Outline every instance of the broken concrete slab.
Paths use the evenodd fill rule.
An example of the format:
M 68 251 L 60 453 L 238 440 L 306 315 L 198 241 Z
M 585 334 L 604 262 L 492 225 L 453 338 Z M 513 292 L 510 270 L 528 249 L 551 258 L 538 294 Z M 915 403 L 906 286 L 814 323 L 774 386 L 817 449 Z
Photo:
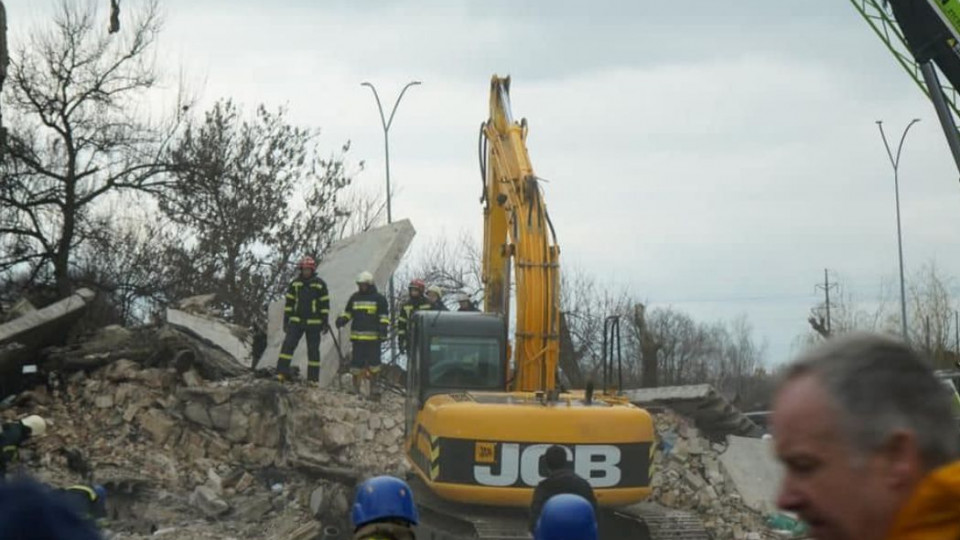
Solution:
M 317 274 L 327 283 L 330 293 L 330 323 L 342 312 L 349 297 L 356 289 L 355 277 L 363 271 L 371 272 L 379 289 L 386 294 L 388 280 L 398 266 L 416 233 L 409 220 L 403 220 L 342 240 L 335 244 L 326 252 L 317 269 Z M 284 336 L 282 327 L 284 300 L 278 300 L 270 303 L 268 313 L 267 345 L 257 364 L 257 368 L 275 368 Z M 325 333 L 321 340 L 321 362 L 320 385 L 326 387 L 330 385 L 338 371 L 340 359 L 332 337 Z M 292 365 L 298 368 L 301 375 L 306 376 L 306 340 L 302 340 L 295 351 Z M 337 337 L 343 356 L 349 355 L 350 344 L 345 328 Z
M 31 311 L 9 322 L 0 325 L 0 344 L 16 341 L 28 347 L 36 347 L 46 345 L 44 338 L 56 333 L 75 321 L 82 311 L 95 296 L 95 292 L 85 288 L 79 290 L 73 295 L 39 310 Z
M 727 449 L 718 457 L 745 504 L 757 511 L 765 514 L 777 511 L 775 499 L 783 474 L 782 467 L 774 457 L 772 440 L 729 436 Z
M 696 425 L 708 438 L 721 440 L 725 435 L 736 435 L 760 438 L 764 431 L 748 418 L 710 385 L 703 384 L 682 386 L 647 388 L 628 390 L 621 393 L 631 402 L 639 407 L 659 406 L 669 408 L 694 420 Z
M 35 357 L 40 349 L 49 346 L 62 344 L 65 340 L 69 329 L 81 315 L 84 309 L 96 295 L 92 290 L 83 288 L 69 297 L 38 310 L 28 311 L 10 321 L 0 325 L 0 348 L 4 349 L 0 357 L 0 392 L 0 399 L 17 390 L 21 384 L 22 366 Z
M 227 353 L 242 365 L 248 367 L 252 367 L 252 339 L 246 330 L 238 326 L 229 324 L 211 317 L 189 313 L 184 311 L 168 308 L 166 312 L 167 323 L 187 331 L 200 338 L 214 345 Z

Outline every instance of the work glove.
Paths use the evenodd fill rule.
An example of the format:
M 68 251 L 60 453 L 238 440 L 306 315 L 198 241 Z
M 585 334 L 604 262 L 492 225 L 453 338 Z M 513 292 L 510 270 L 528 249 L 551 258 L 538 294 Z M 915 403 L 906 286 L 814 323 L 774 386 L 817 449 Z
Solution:
M 321 332 L 324 333 L 329 333 L 330 331 L 330 327 L 328 318 L 324 318 L 321 324 Z
M 335 323 L 338 329 L 343 327 L 344 326 L 348 323 L 348 320 L 346 316 L 341 316 L 336 319 Z

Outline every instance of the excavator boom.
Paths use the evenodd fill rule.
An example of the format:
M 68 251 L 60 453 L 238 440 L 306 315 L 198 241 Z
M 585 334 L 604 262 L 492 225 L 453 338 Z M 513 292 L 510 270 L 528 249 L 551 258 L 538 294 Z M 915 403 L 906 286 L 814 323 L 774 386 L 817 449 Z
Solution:
M 556 371 L 559 354 L 559 249 L 543 198 L 539 178 L 535 175 L 525 144 L 527 132 L 526 121 L 516 122 L 512 116 L 509 93 L 510 79 L 492 76 L 490 95 L 490 118 L 482 127 L 482 137 L 486 143 L 483 170 L 485 184 L 484 199 L 484 236 L 483 277 L 485 292 L 485 312 L 509 316 L 512 257 L 516 284 L 516 322 L 513 388 L 520 391 L 553 391 L 556 385 Z

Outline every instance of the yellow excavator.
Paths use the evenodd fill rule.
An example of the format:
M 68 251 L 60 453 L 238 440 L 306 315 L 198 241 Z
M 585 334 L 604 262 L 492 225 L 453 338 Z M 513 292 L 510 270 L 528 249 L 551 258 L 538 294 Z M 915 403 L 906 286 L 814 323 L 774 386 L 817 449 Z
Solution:
M 601 525 L 603 539 L 661 537 L 649 531 L 668 530 L 667 522 L 689 529 L 670 532 L 669 538 L 707 538 L 698 522 L 682 516 L 630 506 L 650 497 L 655 437 L 653 421 L 649 413 L 605 388 L 568 393 L 557 388 L 557 370 L 559 351 L 559 250 L 543 197 L 541 182 L 535 174 L 526 149 L 527 123 L 513 120 L 509 99 L 510 79 L 493 76 L 490 89 L 490 118 L 481 127 L 481 170 L 484 181 L 483 205 L 484 223 L 483 281 L 485 293 L 484 312 L 419 312 L 411 319 L 405 411 L 406 454 L 410 464 L 422 520 L 417 538 L 498 540 L 529 537 L 527 513 L 534 488 L 547 474 L 541 458 L 550 445 L 563 445 L 577 474 L 591 482 L 602 510 Z M 515 318 L 509 317 L 511 283 L 515 283 Z M 507 337 L 513 323 L 514 345 Z

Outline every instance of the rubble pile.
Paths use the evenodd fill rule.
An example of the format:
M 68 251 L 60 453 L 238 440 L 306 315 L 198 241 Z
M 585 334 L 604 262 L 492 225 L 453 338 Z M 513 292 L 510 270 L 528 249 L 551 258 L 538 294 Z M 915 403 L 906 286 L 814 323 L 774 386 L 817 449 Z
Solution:
M 285 385 L 250 375 L 218 381 L 207 381 L 194 366 L 147 366 L 122 358 L 88 372 L 76 371 L 59 386 L 40 386 L 17 396 L 11 409 L 0 413 L 5 420 L 38 413 L 51 421 L 50 431 L 23 451 L 25 469 L 50 485 L 64 486 L 83 481 L 103 483 L 110 489 L 111 529 L 123 538 L 172 533 L 178 538 L 315 538 L 326 524 L 344 528 L 354 485 L 372 474 L 404 474 L 406 466 L 402 458 L 402 401 L 389 393 L 378 404 L 332 390 L 305 385 Z
M 664 506 L 698 514 L 713 538 L 759 539 L 767 537 L 765 521 L 762 514 L 746 505 L 725 470 L 719 457 L 726 449 L 725 444 L 713 443 L 702 437 L 690 420 L 667 409 L 654 415 L 660 447 L 654 458 L 653 498 Z

